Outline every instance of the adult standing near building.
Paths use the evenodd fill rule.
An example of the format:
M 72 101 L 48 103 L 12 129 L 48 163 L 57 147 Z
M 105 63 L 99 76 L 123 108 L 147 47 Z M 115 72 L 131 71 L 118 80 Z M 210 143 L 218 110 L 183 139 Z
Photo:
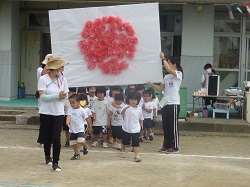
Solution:
M 60 154 L 61 146 L 60 138 L 61 134 L 61 131 L 64 119 L 64 104 L 63 99 L 67 98 L 67 94 L 69 91 L 67 81 L 65 77 L 61 74 L 64 70 L 64 66 L 69 64 L 59 57 L 54 57 L 48 60 L 47 67 L 49 73 L 44 75 L 39 78 L 38 83 L 38 89 L 40 96 L 40 106 L 39 110 L 41 125 L 42 134 L 44 138 L 44 146 L 45 160 L 46 164 L 53 164 L 52 167 L 54 171 L 62 171 L 58 164 Z M 51 146 L 53 143 L 53 161 L 51 155 Z
M 149 82 L 147 84 L 151 86 L 155 89 L 159 91 L 162 91 L 165 87 L 163 101 L 162 99 L 161 103 L 163 106 L 161 110 L 162 112 L 162 119 L 164 135 L 164 139 L 162 147 L 159 151 L 161 152 L 172 153 L 178 153 L 179 151 L 179 140 L 178 121 L 180 109 L 180 97 L 179 93 L 180 87 L 183 77 L 183 70 L 181 66 L 180 65 L 180 61 L 179 57 L 171 57 L 167 60 L 166 60 L 163 52 L 161 52 L 160 56 L 165 67 L 165 68 L 169 74 L 165 75 L 163 82 L 159 85 L 154 84 Z
M 47 54 L 45 57 L 45 58 L 42 63 L 41 66 L 38 67 L 37 72 L 37 80 L 39 80 L 39 78 L 43 75 L 48 73 L 47 66 L 46 66 L 49 59 L 53 58 L 53 55 L 51 54 Z M 41 132 L 41 124 L 39 128 L 39 133 L 37 143 L 38 143 L 42 146 L 43 146 L 44 142 Z M 38 100 L 38 108 L 39 110 L 40 103 L 39 94 L 38 90 L 36 93 L 36 97 Z

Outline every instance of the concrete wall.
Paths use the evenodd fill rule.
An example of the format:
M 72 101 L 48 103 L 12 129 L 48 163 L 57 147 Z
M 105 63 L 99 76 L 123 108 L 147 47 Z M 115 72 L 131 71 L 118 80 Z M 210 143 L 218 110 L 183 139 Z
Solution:
M 7 0 L 2 0 L 0 3 L 0 42 L 0 96 L 0 100 L 7 100 L 16 99 L 18 90 L 17 88 L 18 78 L 19 51 L 19 2 L 14 2 Z
M 183 5 L 183 9 L 182 42 L 182 49 L 181 64 L 184 70 L 184 79 L 181 87 L 188 87 L 188 101 L 187 101 L 189 109 L 192 105 L 192 96 L 193 92 L 197 91 L 201 86 L 201 77 L 204 72 L 203 68 L 206 63 L 210 63 L 213 64 L 213 51 L 214 29 L 214 5 L 203 5 L 202 15 L 195 15 L 196 5 Z

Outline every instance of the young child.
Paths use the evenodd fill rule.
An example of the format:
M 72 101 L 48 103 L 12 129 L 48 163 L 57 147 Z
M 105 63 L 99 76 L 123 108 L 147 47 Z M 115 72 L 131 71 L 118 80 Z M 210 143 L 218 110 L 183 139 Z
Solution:
M 114 103 L 115 105 L 110 106 L 109 117 L 109 129 L 111 126 L 112 131 L 112 135 L 113 139 L 114 142 L 113 147 L 118 150 L 121 150 L 121 145 L 122 131 L 123 117 L 121 114 L 121 109 L 122 109 L 124 105 L 123 100 L 124 98 L 122 93 L 121 93 L 114 95 Z
M 143 84 L 139 84 L 136 86 L 136 90 L 141 96 L 138 106 L 139 105 L 141 108 L 144 102 L 143 99 L 143 93 L 145 89 L 145 86 Z M 140 142 L 143 142 L 144 131 L 145 130 L 141 129 L 140 134 L 140 139 L 139 137 Z
M 150 103 L 151 101 L 153 105 L 153 112 L 151 114 L 151 118 L 152 132 L 154 136 L 154 130 L 156 122 L 157 116 L 157 109 L 159 101 L 157 97 L 155 95 L 154 89 L 152 88 L 148 88 L 148 89 L 151 93 L 152 97 L 151 95 Z
M 124 122 L 122 126 L 122 131 L 123 129 L 122 136 L 122 144 L 121 157 L 125 159 L 125 153 L 126 145 L 130 144 L 131 137 L 132 139 L 132 145 L 134 148 L 134 153 L 135 153 L 134 157 L 134 161 L 136 162 L 140 162 L 141 160 L 138 154 L 139 152 L 139 145 L 140 129 L 142 128 L 143 124 L 143 120 L 142 111 L 141 107 L 137 106 L 140 100 L 140 94 L 137 92 L 130 92 L 127 97 L 126 99 L 126 103 L 129 103 L 129 106 L 125 106 L 122 110 L 121 114 L 124 116 Z
M 69 108 L 67 117 L 66 122 L 66 123 L 70 130 L 70 143 L 73 147 L 74 152 L 75 152 L 71 160 L 76 160 L 80 159 L 80 155 L 78 149 L 77 143 L 79 143 L 84 146 L 83 150 L 83 154 L 86 155 L 88 152 L 88 145 L 85 140 L 84 135 L 85 128 L 84 126 L 84 122 L 86 118 L 86 117 L 85 113 L 83 109 L 80 105 L 80 100 L 78 95 L 76 94 L 74 94 L 69 97 L 71 108 Z
M 86 141 L 87 141 L 87 137 L 90 136 L 91 135 L 92 127 L 92 122 L 91 118 L 92 114 L 91 110 L 88 107 L 88 102 L 87 95 L 85 94 L 80 94 L 79 96 L 80 100 L 80 104 L 81 106 L 84 110 L 86 118 L 84 122 L 85 130 Z M 80 151 L 83 151 L 83 146 L 81 146 Z M 87 133 L 87 136 L 86 135 Z
M 107 142 L 108 126 L 108 121 L 109 105 L 108 101 L 105 99 L 104 98 L 106 93 L 106 89 L 104 86 L 100 86 L 96 88 L 96 94 L 98 99 L 94 101 L 93 105 L 91 109 L 93 117 L 93 127 L 92 125 L 93 131 L 94 141 L 92 145 L 94 147 L 98 146 L 98 138 L 100 134 L 101 133 L 102 133 L 103 141 L 103 148 L 107 148 L 108 146 Z
M 123 89 L 119 86 L 110 86 L 110 90 L 108 98 L 106 95 L 105 99 L 107 99 L 111 107 L 112 103 L 113 105 L 115 95 L 123 92 Z M 112 128 L 108 127 L 108 135 L 109 143 L 114 143 L 112 135 Z M 121 106 L 116 106 L 119 107 Z
M 70 107 L 70 103 L 68 99 L 64 99 L 63 101 L 64 103 L 65 119 L 63 125 L 63 129 L 65 132 L 66 141 L 65 143 L 65 147 L 67 147 L 71 144 L 69 142 L 70 138 L 70 135 L 69 128 L 66 124 L 66 119 L 68 114 L 68 110 Z M 74 94 L 76 94 L 76 88 L 69 88 L 69 90 L 68 97 L 69 97 Z
M 152 126 L 151 121 L 153 110 L 153 105 L 151 101 L 150 103 L 151 98 L 151 94 L 152 95 L 150 90 L 145 90 L 143 93 L 143 97 L 142 110 L 142 114 L 144 119 L 143 122 L 144 132 L 147 132 L 149 136 L 150 141 L 154 140 L 153 139 Z M 143 139 L 143 137 L 141 134 L 141 139 Z

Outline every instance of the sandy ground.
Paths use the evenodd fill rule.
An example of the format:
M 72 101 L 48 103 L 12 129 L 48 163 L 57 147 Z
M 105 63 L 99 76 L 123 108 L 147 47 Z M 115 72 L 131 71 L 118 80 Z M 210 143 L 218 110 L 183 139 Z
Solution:
M 50 166 L 44 164 L 44 158 L 43 149 L 35 142 L 38 134 L 38 130 L 4 129 L 0 129 L 0 186 L 53 186 L 60 187 L 103 186 L 101 187 L 110 186 L 171 186 L 193 186 L 250 186 L 250 137 L 236 136 L 210 136 L 188 134 L 180 136 L 180 154 L 169 155 L 158 152 L 164 136 L 156 135 L 153 142 L 148 141 L 141 144 L 141 154 L 142 162 L 139 163 L 133 162 L 133 153 L 129 152 L 132 148 L 128 146 L 126 158 L 120 158 L 119 151 L 112 149 L 109 143 L 109 148 L 105 149 L 100 146 L 95 148 L 90 147 L 89 155 L 81 155 L 80 160 L 70 161 L 73 151 L 71 147 L 62 147 L 59 165 L 63 168 L 60 173 L 54 172 Z M 62 145 L 64 145 L 65 139 L 63 131 L 62 134 Z

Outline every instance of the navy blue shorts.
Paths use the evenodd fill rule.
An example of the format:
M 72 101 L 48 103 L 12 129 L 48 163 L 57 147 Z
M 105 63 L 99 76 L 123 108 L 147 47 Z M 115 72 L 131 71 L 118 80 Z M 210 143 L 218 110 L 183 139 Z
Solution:
M 132 146 L 135 147 L 139 147 L 139 139 L 140 135 L 139 131 L 138 133 L 131 133 L 125 132 L 123 129 L 122 134 L 122 144 L 125 145 L 129 145 L 131 139 L 132 137 Z
M 103 134 L 107 134 L 108 132 L 108 126 L 92 126 L 93 130 L 93 134 L 98 134 L 102 133 Z

